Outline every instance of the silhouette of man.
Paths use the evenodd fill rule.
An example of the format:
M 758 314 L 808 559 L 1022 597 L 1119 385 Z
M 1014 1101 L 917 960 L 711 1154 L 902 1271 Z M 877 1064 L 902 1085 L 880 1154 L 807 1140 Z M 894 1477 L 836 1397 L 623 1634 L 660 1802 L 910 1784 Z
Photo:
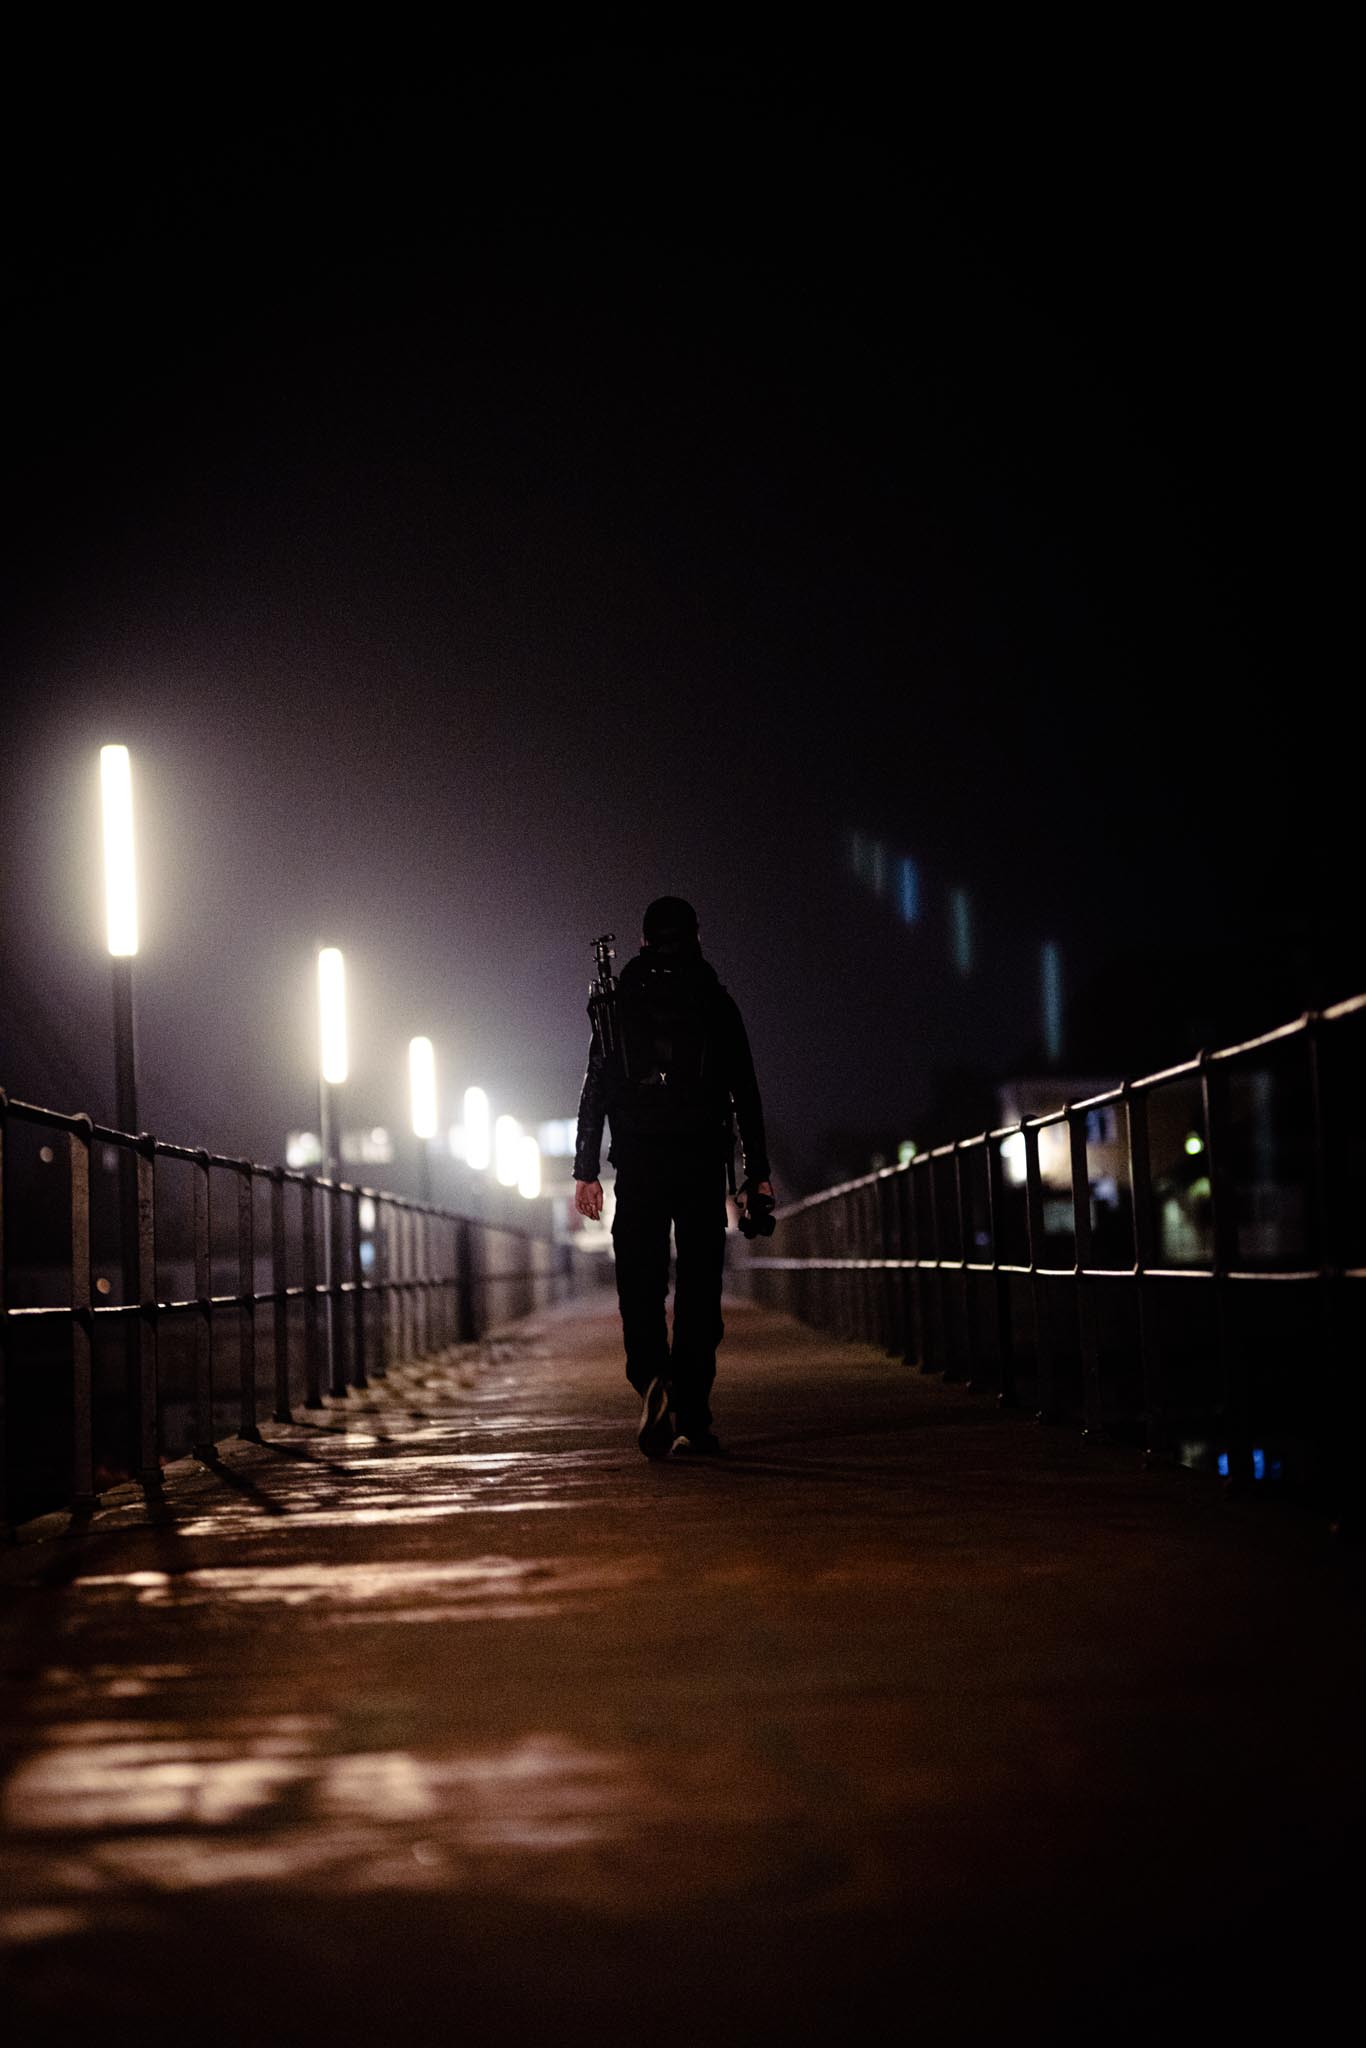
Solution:
M 616 1001 L 618 1047 L 610 1058 L 592 1045 L 579 1108 L 574 1172 L 578 1213 L 597 1220 L 604 1204 L 599 1172 L 604 1119 L 611 1121 L 611 1160 L 616 1170 L 615 1263 L 628 1381 L 643 1400 L 638 1439 L 646 1457 L 718 1454 L 709 1401 L 723 1328 L 720 1306 L 725 1244 L 727 1167 L 738 1125 L 745 1180 L 737 1200 L 772 1196 L 761 1103 L 749 1044 L 739 1009 L 702 955 L 697 913 L 683 898 L 660 897 L 644 913 L 641 952 L 622 969 Z M 671 1226 L 677 1246 L 672 1345 L 666 1321 Z

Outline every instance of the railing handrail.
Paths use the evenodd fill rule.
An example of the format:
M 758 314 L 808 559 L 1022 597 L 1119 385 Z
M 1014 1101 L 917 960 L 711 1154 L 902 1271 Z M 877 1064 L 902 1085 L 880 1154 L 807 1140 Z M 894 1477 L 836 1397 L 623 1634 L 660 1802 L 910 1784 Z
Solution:
M 1207 1064 L 1227 1062 L 1292 1038 L 1321 1024 L 1333 1023 L 1366 1009 L 1366 992 L 1318 1010 L 1307 1010 L 1291 1021 L 1246 1040 L 1198 1054 L 1157 1071 L 1123 1081 L 1095 1095 L 1066 1101 L 1054 1109 L 918 1151 L 909 1160 L 893 1162 L 799 1198 L 775 1210 L 776 1220 L 790 1218 L 810 1208 L 901 1173 L 923 1167 L 927 1162 L 957 1155 L 965 1149 L 1004 1140 L 1063 1123 L 1075 1116 L 1098 1108 L 1121 1105 L 1129 1097 L 1189 1075 L 1198 1075 Z
M 0 1108 L 41 1127 L 70 1132 L 88 1130 L 91 1140 L 135 1150 L 150 1145 L 155 1155 L 193 1164 L 205 1161 L 212 1168 L 251 1173 L 254 1177 L 315 1186 L 386 1202 L 398 1207 L 455 1220 L 479 1221 L 517 1235 L 533 1237 L 544 1235 L 511 1221 L 467 1217 L 464 1212 L 364 1183 L 351 1182 L 308 1169 L 258 1162 L 246 1156 L 219 1154 L 202 1147 L 186 1146 L 145 1133 L 134 1133 L 101 1124 L 82 1112 L 62 1112 L 17 1098 L 0 1088 Z
M 1289 1023 L 1006 1124 L 940 1145 L 781 1206 L 775 1218 L 792 1236 L 749 1254 L 757 1293 L 820 1326 L 874 1338 L 926 1369 L 996 1384 L 1003 1402 L 1017 1399 L 1016 1324 L 1023 1331 L 1041 1416 L 1079 1405 L 1087 1431 L 1103 1435 L 1109 1411 L 1141 1424 L 1149 1450 L 1160 1449 L 1184 1426 L 1182 1403 L 1214 1398 L 1178 1384 L 1192 1353 L 1209 1354 L 1223 1466 L 1232 1477 L 1261 1476 L 1252 1417 L 1276 1412 L 1279 1366 L 1264 1357 L 1273 1301 L 1309 1303 L 1306 1338 L 1329 1357 L 1313 1425 L 1321 1454 L 1345 1487 L 1345 1451 L 1366 1425 L 1366 1392 L 1333 1355 L 1346 1329 L 1343 1287 L 1366 1280 L 1360 1201 L 1345 1150 L 1348 1119 L 1330 1113 L 1361 1067 L 1324 1051 L 1345 1021 L 1366 1016 L 1366 993 L 1301 1015 Z M 1198 1144 L 1179 1142 L 1172 1124 L 1163 1139 L 1190 1156 L 1188 1175 L 1154 1158 L 1150 1113 L 1157 1090 L 1186 1083 Z M 1290 1080 L 1295 1126 L 1288 1157 L 1277 1151 L 1289 1128 L 1267 1100 L 1239 1110 L 1228 1087 L 1239 1064 L 1262 1061 L 1277 1092 Z M 1137 1312 L 1126 1333 L 1101 1338 L 1098 1319 L 1112 1281 L 1124 1282 Z M 1165 1326 L 1177 1303 L 1213 1303 L 1212 1333 L 1176 1335 Z M 1159 1205 L 1175 1195 L 1186 1238 L 1169 1236 Z M 1064 1133 L 1044 1180 L 1040 1138 L 1046 1130 Z M 1091 1130 L 1087 1119 L 1099 1110 L 1115 1110 L 1114 1129 Z M 1020 1282 L 1026 1283 L 1030 1314 L 1021 1320 Z M 1244 1315 L 1241 1305 L 1259 1299 L 1266 1309 Z M 1171 1285 L 1185 1278 L 1205 1283 L 1193 1291 Z M 1123 1370 L 1128 1391 L 1117 1396 L 1115 1373 Z M 1078 1394 L 1059 1394 L 1078 1372 Z
M 539 1285 L 568 1277 L 572 1257 L 549 1230 L 497 1214 L 477 1216 L 330 1174 L 253 1160 L 100 1124 L 90 1117 L 11 1098 L 0 1088 L 0 1530 L 7 1525 L 8 1332 L 63 1320 L 71 1330 L 71 1499 L 85 1505 L 95 1500 L 94 1330 L 122 1320 L 128 1336 L 126 1468 L 145 1483 L 155 1483 L 165 1452 L 158 1344 L 160 1324 L 187 1317 L 193 1330 L 194 1451 L 206 1456 L 221 1435 L 259 1436 L 256 1312 L 273 1307 L 273 1417 L 282 1423 L 293 1420 L 294 1385 L 289 1310 L 303 1305 L 303 1406 L 314 1409 L 384 1376 L 389 1353 L 418 1358 L 481 1334 L 494 1291 L 517 1287 L 497 1314 L 523 1313 L 537 1304 Z M 65 1135 L 69 1175 L 68 1236 L 58 1266 L 69 1278 L 64 1302 L 15 1304 L 10 1297 L 11 1262 L 6 1230 L 8 1136 L 18 1123 Z M 97 1145 L 117 1151 L 120 1174 L 115 1265 L 122 1273 L 121 1301 L 99 1300 L 92 1228 L 92 1150 Z M 214 1382 L 216 1313 L 237 1313 L 237 1424 L 223 1427 Z M 183 1237 L 172 1261 L 158 1241 L 158 1159 L 189 1165 L 193 1179 L 179 1199 Z M 234 1253 L 213 1246 L 214 1174 L 231 1176 L 228 1207 L 234 1218 Z M 193 1265 L 193 1292 L 159 1289 L 159 1267 Z M 215 1262 L 235 1257 L 237 1286 L 227 1294 L 213 1290 Z M 269 1229 L 257 1231 L 257 1184 L 269 1189 Z M 516 1270 L 504 1270 L 499 1245 L 506 1240 L 521 1244 Z M 259 1261 L 269 1261 L 271 1286 L 257 1286 Z M 300 1190 L 297 1202 L 285 1203 L 290 1186 Z M 547 1217 L 547 1197 L 534 1204 Z

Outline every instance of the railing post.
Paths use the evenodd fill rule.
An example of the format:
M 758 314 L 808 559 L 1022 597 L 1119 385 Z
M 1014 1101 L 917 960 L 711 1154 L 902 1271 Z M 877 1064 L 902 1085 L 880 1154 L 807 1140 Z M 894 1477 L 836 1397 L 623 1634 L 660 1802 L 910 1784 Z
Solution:
M 303 1290 L 305 1350 L 305 1409 L 314 1410 L 323 1408 L 323 1360 L 322 1303 L 319 1293 L 317 1249 L 317 1178 L 306 1173 L 302 1179 L 301 1250 L 301 1282 Z
M 919 1162 L 928 1155 L 922 1154 L 912 1160 L 907 1170 L 907 1253 L 915 1262 L 910 1274 L 909 1326 L 907 1330 L 906 1359 L 908 1364 L 924 1370 L 924 1290 L 920 1262 L 923 1239 L 923 1212 L 922 1185 L 924 1174 Z
M 136 1312 L 136 1395 L 134 1417 L 134 1472 L 143 1485 L 160 1485 L 161 1473 L 159 1454 L 158 1299 L 156 1273 L 155 1140 L 148 1134 L 137 1140 L 135 1168 L 137 1235 L 136 1254 L 137 1307 Z
M 328 1289 L 330 1376 L 329 1392 L 333 1398 L 346 1398 L 348 1393 L 345 1354 L 345 1338 L 343 1308 L 344 1241 L 342 1184 L 334 1177 L 325 1184 L 329 1282 Z
M 433 1351 L 431 1317 L 431 1299 L 430 1282 L 432 1257 L 430 1215 L 424 1207 L 415 1211 L 417 1295 L 419 1322 L 419 1353 L 424 1358 L 430 1357 Z
M 478 1335 L 474 1251 L 474 1224 L 468 1219 L 462 1219 L 456 1226 L 456 1293 L 458 1342 L 467 1343 L 475 1341 Z
M 359 1389 L 368 1388 L 366 1344 L 366 1296 L 362 1255 L 362 1236 L 360 1218 L 362 1191 L 357 1186 L 350 1191 L 351 1227 L 352 1341 L 352 1383 Z
M 392 1199 L 386 1197 L 383 1213 L 385 1272 L 384 1310 L 385 1314 L 387 1358 L 392 1362 L 403 1363 L 401 1293 L 399 1289 L 401 1268 L 398 1223 L 398 1212 Z
M 292 1422 L 289 1370 L 289 1322 L 287 1241 L 285 1211 L 285 1177 L 283 1167 L 275 1166 L 270 1173 L 271 1253 L 273 1309 L 274 1421 L 286 1424 Z
M 900 1182 L 902 1169 L 898 1168 L 884 1175 L 879 1182 L 879 1214 L 882 1257 L 889 1262 L 900 1257 Z M 902 1321 L 900 1291 L 901 1272 L 898 1267 L 889 1263 L 881 1274 L 882 1290 L 884 1347 L 890 1356 L 900 1356 Z
M 425 1207 L 417 1211 L 419 1274 L 419 1296 L 421 1320 L 421 1348 L 423 1357 L 431 1357 L 435 1350 L 432 1309 L 433 1243 L 432 1216 Z
M 1162 1370 L 1160 1304 L 1148 1272 L 1154 1261 L 1151 1167 L 1147 1095 L 1143 1090 L 1135 1091 L 1127 1080 L 1123 1087 L 1129 1157 L 1137 1331 L 1141 1364 L 1145 1461 L 1152 1465 L 1168 1450 Z
M 931 1248 L 930 1261 L 933 1271 L 933 1280 L 926 1293 L 926 1314 L 922 1335 L 921 1371 L 927 1374 L 943 1370 L 942 1364 L 936 1360 L 937 1338 L 941 1335 L 944 1321 L 943 1311 L 942 1233 L 940 1228 L 939 1201 L 935 1169 L 935 1154 L 932 1149 L 928 1156 L 926 1179 L 927 1200 L 921 1217 L 922 1227 L 927 1223 Z
M 1339 1330 L 1339 1305 L 1342 1301 L 1341 1268 L 1346 1264 L 1336 1230 L 1323 1095 L 1322 1016 L 1310 1011 L 1304 1019 L 1310 1092 L 1311 1143 L 1309 1247 L 1319 1277 L 1314 1285 L 1317 1308 L 1318 1342 L 1328 1397 L 1314 1457 L 1323 1459 L 1326 1497 L 1335 1528 L 1341 1530 L 1354 1520 L 1362 1490 L 1354 1472 L 1363 1406 L 1360 1370 L 1349 1370 Z
M 1029 1244 L 1032 1304 L 1034 1310 L 1038 1420 L 1049 1425 L 1058 1420 L 1056 1359 L 1053 1341 L 1051 1311 L 1041 1270 L 1044 1246 L 1042 1192 L 1037 1125 L 1025 1120 L 1021 1126 L 1026 1158 L 1026 1208 Z
M 885 1241 L 887 1258 L 898 1261 L 903 1257 L 904 1216 L 903 1203 L 909 1165 L 902 1165 L 886 1179 Z M 888 1312 L 888 1348 L 892 1355 L 902 1360 L 905 1354 L 906 1297 L 904 1272 L 898 1263 L 884 1274 Z
M 451 1220 L 442 1212 L 435 1212 L 434 1223 L 438 1253 L 436 1257 L 436 1277 L 432 1283 L 432 1314 L 436 1319 L 436 1347 L 448 1353 L 455 1342 L 455 1318 L 451 1312 L 455 1306 L 451 1292 L 451 1276 L 455 1262 L 451 1232 Z
M 1093 1246 L 1085 1110 L 1079 1114 L 1069 1103 L 1064 1109 L 1070 1161 L 1074 1235 L 1074 1277 L 1076 1289 L 1076 1315 L 1082 1379 L 1082 1428 L 1085 1436 L 1103 1435 L 1103 1405 L 1100 1381 L 1098 1334 L 1096 1328 L 1096 1306 L 1087 1272 L 1092 1263 Z
M 1224 1075 L 1215 1071 L 1207 1050 L 1201 1050 L 1199 1068 L 1206 1141 L 1206 1157 L 1209 1180 L 1217 1344 L 1228 1441 L 1228 1482 L 1231 1492 L 1248 1486 L 1252 1479 L 1251 1438 L 1249 1421 L 1246 1358 L 1233 1343 L 1229 1325 L 1229 1275 L 1237 1242 L 1233 1230 L 1225 1152 Z
M 436 1262 L 436 1277 L 432 1299 L 432 1312 L 436 1317 L 436 1333 L 441 1351 L 448 1352 L 455 1341 L 455 1318 L 451 1312 L 455 1306 L 451 1292 L 451 1276 L 455 1262 L 451 1232 L 451 1219 L 444 1214 L 436 1216 L 436 1242 L 440 1248 Z
M 202 1147 L 195 1152 L 192 1165 L 194 1286 L 195 1300 L 193 1341 L 195 1418 L 193 1454 L 205 1460 L 212 1454 L 214 1439 L 213 1412 L 213 1326 L 210 1215 L 210 1164 L 208 1152 Z
M 410 1362 L 413 1356 L 411 1329 L 411 1297 L 409 1289 L 409 1251 L 406 1207 L 397 1200 L 394 1205 L 393 1222 L 395 1253 L 394 1297 L 397 1337 L 397 1355 L 404 1362 Z
M 959 1263 L 958 1285 L 955 1291 L 958 1307 L 956 1339 L 951 1351 L 951 1365 L 945 1379 L 965 1382 L 970 1391 L 972 1386 L 974 1362 L 969 1292 L 970 1278 L 968 1271 L 969 1249 L 968 1212 L 964 1197 L 964 1168 L 961 1141 L 954 1141 L 952 1153 L 954 1188 L 954 1203 L 957 1220 Z
M 5 1229 L 5 1169 L 8 1114 L 8 1096 L 0 1087 L 0 1538 L 6 1538 L 13 1532 L 9 1512 L 8 1464 L 8 1383 L 7 1360 L 8 1311 Z
M 1002 1272 L 1001 1233 L 1005 1205 L 999 1145 L 988 1132 L 984 1138 L 988 1229 L 991 1247 L 993 1301 L 998 1361 L 998 1406 L 1012 1408 L 1018 1405 L 1009 1292 L 1009 1276 Z
M 260 1442 L 257 1412 L 255 1340 L 254 1191 L 252 1161 L 244 1159 L 237 1163 L 237 1224 L 239 1340 L 239 1400 L 238 1437 L 247 1441 Z
M 89 1116 L 80 1116 L 69 1133 L 68 1146 L 70 1178 L 70 1244 L 69 1299 L 71 1314 L 71 1352 L 73 1402 L 73 1499 L 76 1512 L 88 1511 L 95 1504 L 93 1418 L 93 1348 L 94 1310 L 92 1292 L 90 1213 L 90 1157 L 92 1126 Z
M 373 1275 L 372 1292 L 375 1302 L 375 1313 L 372 1320 L 374 1344 L 374 1379 L 386 1379 L 391 1348 L 388 1323 L 388 1268 L 387 1205 L 382 1192 L 371 1190 L 374 1218 L 372 1241 L 373 1249 Z

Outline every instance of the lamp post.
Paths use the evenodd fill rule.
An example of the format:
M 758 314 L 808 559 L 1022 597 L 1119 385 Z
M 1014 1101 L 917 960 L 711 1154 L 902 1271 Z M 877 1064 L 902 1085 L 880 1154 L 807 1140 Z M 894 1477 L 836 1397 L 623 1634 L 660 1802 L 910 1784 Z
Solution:
M 323 1268 L 326 1309 L 326 1349 L 330 1365 L 329 1384 L 333 1396 L 344 1396 L 347 1390 L 342 1349 L 340 1303 L 333 1290 L 343 1271 L 341 1195 L 336 1185 L 340 1178 L 338 1140 L 332 1091 L 347 1080 L 348 1070 L 344 958 L 338 947 L 321 947 L 317 956 L 320 1050 L 319 1077 L 319 1119 L 323 1177 L 333 1183 L 324 1203 Z
M 425 1205 L 431 1202 L 430 1142 L 438 1127 L 435 1057 L 432 1041 L 423 1035 L 411 1039 L 409 1045 L 410 1115 L 412 1131 L 419 1142 L 420 1196 Z
M 107 949 L 111 958 L 115 1069 L 115 1126 L 133 1134 L 138 1129 L 136 1040 L 134 1018 L 132 961 L 138 950 L 138 928 L 130 755 L 125 745 L 106 745 L 100 749 L 100 761 L 106 912 Z

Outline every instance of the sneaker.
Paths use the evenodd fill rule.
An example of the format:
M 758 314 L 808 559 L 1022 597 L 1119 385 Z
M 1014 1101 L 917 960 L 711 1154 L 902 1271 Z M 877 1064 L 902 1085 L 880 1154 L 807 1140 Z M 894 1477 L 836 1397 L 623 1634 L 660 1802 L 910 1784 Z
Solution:
M 670 1455 L 677 1457 L 714 1457 L 724 1455 L 723 1448 L 715 1434 L 710 1429 L 677 1434 L 673 1442 Z
M 650 1382 L 644 1398 L 637 1440 L 642 1452 L 648 1458 L 662 1458 L 668 1456 L 673 1438 L 673 1427 L 669 1413 L 668 1387 L 662 1378 L 657 1377 Z

